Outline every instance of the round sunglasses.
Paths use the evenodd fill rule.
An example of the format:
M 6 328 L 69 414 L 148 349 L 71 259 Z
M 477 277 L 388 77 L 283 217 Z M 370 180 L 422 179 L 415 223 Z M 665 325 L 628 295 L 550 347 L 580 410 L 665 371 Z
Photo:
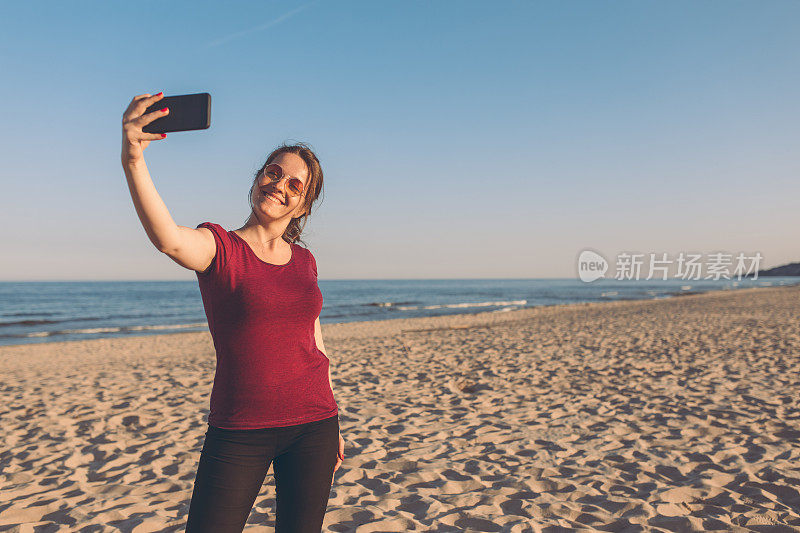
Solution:
M 266 166 L 262 174 L 273 183 L 278 182 L 285 177 L 285 173 L 282 167 L 277 164 L 273 163 Z M 286 190 L 289 195 L 293 197 L 302 194 L 304 188 L 304 184 L 299 178 L 287 176 L 288 178 L 286 185 Z

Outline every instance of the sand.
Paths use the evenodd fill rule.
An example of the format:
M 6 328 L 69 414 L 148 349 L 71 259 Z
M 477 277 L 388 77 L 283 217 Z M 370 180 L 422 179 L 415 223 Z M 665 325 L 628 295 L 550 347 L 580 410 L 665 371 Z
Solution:
M 333 485 L 323 531 L 710 531 L 800 531 L 800 286 L 724 291 L 659 300 L 581 304 L 469 315 L 322 326 L 347 450 Z M 0 531 L 183 531 L 203 438 L 214 367 L 213 346 L 208 332 L 0 347 L 0 423 Z M 270 469 L 245 530 L 272 531 L 275 513 L 274 480 Z

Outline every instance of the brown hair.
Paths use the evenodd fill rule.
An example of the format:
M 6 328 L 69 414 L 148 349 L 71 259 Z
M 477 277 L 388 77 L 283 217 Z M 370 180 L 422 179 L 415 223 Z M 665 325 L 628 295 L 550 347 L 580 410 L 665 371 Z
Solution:
M 298 242 L 307 245 L 300 237 L 313 205 L 322 192 L 323 188 L 323 172 L 319 161 L 309 144 L 302 142 L 297 142 L 292 144 L 284 143 L 271 152 L 264 163 L 255 174 L 248 196 L 248 202 L 252 211 L 254 207 L 252 203 L 252 194 L 259 177 L 266 167 L 281 153 L 293 153 L 302 158 L 308 170 L 308 180 L 303 195 L 304 200 L 302 205 L 305 212 L 302 216 L 292 219 L 288 225 L 282 237 L 289 243 Z M 249 221 L 252 213 L 248 217 Z

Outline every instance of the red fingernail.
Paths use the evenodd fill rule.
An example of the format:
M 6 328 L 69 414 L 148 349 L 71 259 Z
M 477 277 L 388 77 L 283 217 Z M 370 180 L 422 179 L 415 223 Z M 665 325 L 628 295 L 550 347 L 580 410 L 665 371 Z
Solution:
M 163 138 L 164 138 L 168 135 L 166 133 L 162 133 L 161 136 Z
M 166 108 L 164 108 L 159 111 L 163 112 L 167 111 L 168 108 L 164 107 Z
M 159 96 L 163 94 L 163 90 L 161 93 L 160 91 L 157 95 L 156 93 L 156 96 Z

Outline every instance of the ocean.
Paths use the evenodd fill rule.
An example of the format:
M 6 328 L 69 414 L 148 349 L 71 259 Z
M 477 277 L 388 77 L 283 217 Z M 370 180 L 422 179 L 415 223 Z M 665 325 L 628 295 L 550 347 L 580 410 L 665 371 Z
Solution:
M 502 312 L 527 307 L 617 300 L 667 298 L 682 294 L 721 290 L 799 284 L 800 278 L 764 277 L 754 280 L 626 280 L 602 279 L 587 284 L 577 279 L 373 280 L 319 280 L 324 306 L 320 316 L 321 323 L 331 323 L 483 312 Z M 208 330 L 198 285 L 193 281 L 4 282 L 0 282 L 0 345 L 79 340 Z

